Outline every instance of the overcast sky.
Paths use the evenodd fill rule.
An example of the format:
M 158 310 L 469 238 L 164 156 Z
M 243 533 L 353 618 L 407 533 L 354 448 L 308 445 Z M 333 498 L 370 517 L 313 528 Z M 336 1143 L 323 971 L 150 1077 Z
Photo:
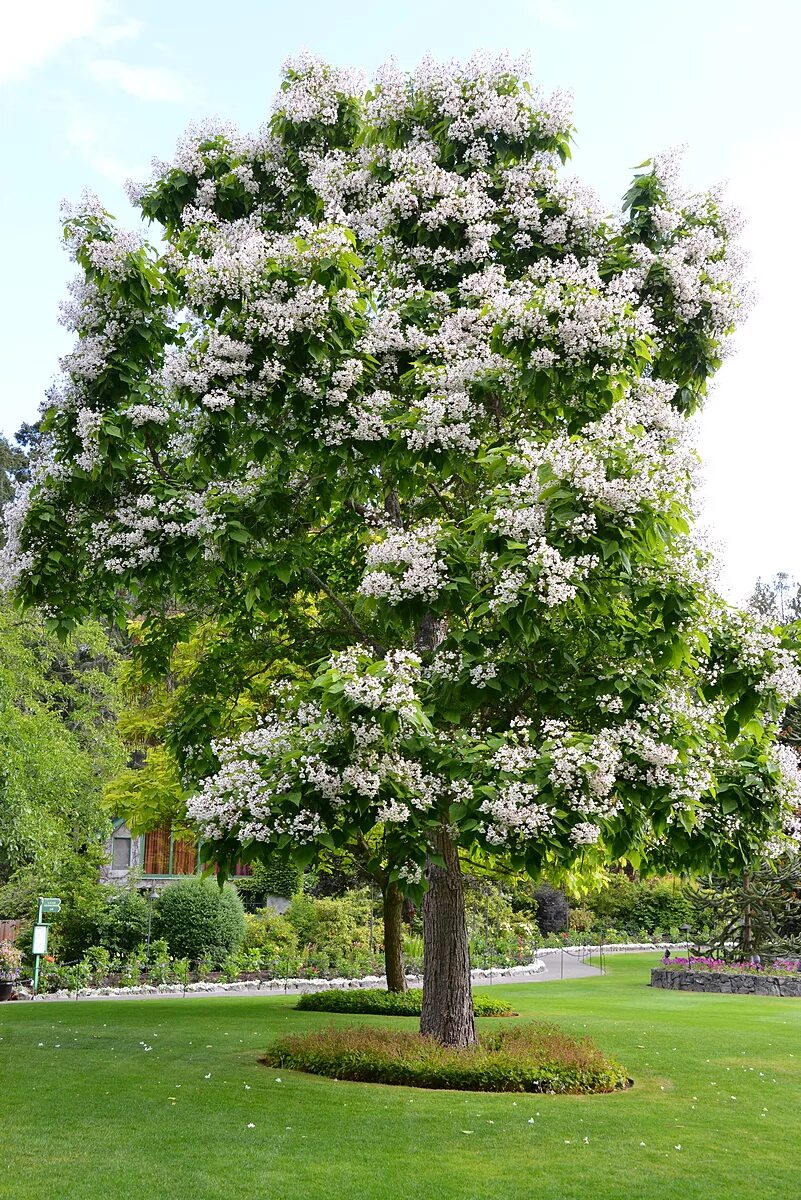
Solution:
M 694 188 L 729 179 L 731 198 L 743 209 L 757 303 L 715 385 L 698 430 L 705 467 L 705 521 L 720 550 L 723 588 L 735 601 L 746 597 L 756 576 L 786 570 L 801 578 L 801 543 L 797 531 L 799 405 L 801 389 L 794 356 L 801 338 L 801 166 L 801 86 L 797 55 L 801 39 L 801 4 L 796 0 L 669 0 L 381 0 L 225 1 L 28 0 L 5 8 L 0 33 L 0 113 L 3 153 L 0 159 L 0 427 L 10 436 L 23 420 L 32 420 L 69 340 L 57 323 L 57 307 L 72 269 L 60 245 L 59 203 L 89 186 L 124 223 L 136 220 L 121 188 L 126 178 L 145 179 L 152 157 L 170 158 L 177 137 L 191 120 L 211 115 L 233 119 L 245 129 L 256 129 L 268 117 L 283 58 L 306 47 L 339 64 L 373 69 L 392 55 L 409 67 L 426 54 L 462 58 L 481 48 L 531 53 L 535 81 L 572 90 L 578 135 L 572 169 L 599 192 L 611 210 L 617 207 L 635 165 L 655 152 L 686 143 L 686 180 Z

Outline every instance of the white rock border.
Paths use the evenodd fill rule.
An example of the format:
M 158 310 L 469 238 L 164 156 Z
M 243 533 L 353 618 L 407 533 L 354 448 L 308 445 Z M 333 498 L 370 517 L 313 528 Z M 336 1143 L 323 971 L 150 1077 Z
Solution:
M 239 981 L 228 983 L 201 981 L 189 984 L 185 990 L 181 984 L 139 985 L 128 987 L 81 988 L 76 990 L 61 989 L 36 998 L 68 999 L 73 997 L 104 998 L 167 996 L 190 994 L 218 994 L 319 992 L 334 990 L 386 987 L 386 976 L 369 975 L 359 978 L 310 979 L 295 977 Z M 474 969 L 471 973 L 472 981 L 479 982 L 490 979 L 508 979 L 512 981 L 516 976 L 541 973 L 546 970 L 545 963 L 538 958 L 529 963 L 507 968 L 487 969 Z M 406 975 L 409 986 L 422 985 L 422 976 Z
M 81 988 L 77 991 L 64 989 L 34 997 L 28 993 L 24 998 L 43 1000 L 67 1000 L 75 997 L 90 999 L 196 995 L 257 994 L 300 994 L 306 992 L 380 987 L 386 987 L 386 976 L 369 975 L 358 978 L 309 979 L 296 977 L 240 981 L 225 983 L 203 981 L 189 984 L 185 990 L 181 984 L 149 985 L 137 985 L 130 987 Z M 686 943 L 651 942 L 607 944 L 590 943 L 579 945 L 541 948 L 532 962 L 504 968 L 484 969 L 472 969 L 471 976 L 473 983 L 503 980 L 513 982 L 516 978 L 547 972 L 548 968 L 543 958 L 568 953 L 576 957 L 597 954 L 602 950 L 604 954 L 656 950 L 685 950 Z M 408 986 L 422 986 L 422 975 L 406 975 Z

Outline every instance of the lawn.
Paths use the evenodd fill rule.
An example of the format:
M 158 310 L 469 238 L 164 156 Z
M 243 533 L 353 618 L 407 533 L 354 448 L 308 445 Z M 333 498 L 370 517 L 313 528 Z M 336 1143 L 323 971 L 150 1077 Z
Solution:
M 274 1034 L 340 1021 L 387 1022 L 386 1017 L 350 1017 L 292 1010 L 293 998 L 209 998 L 4 1005 L 0 1008 L 0 1197 L 17 1200 L 346 1200 L 671 1200 L 794 1199 L 800 1193 L 801 1000 L 671 993 L 646 987 L 656 954 L 611 957 L 607 977 L 497 988 L 524 1017 L 555 1019 L 574 1032 L 586 1032 L 627 1066 L 636 1086 L 624 1094 L 590 1097 L 486 1095 L 348 1084 L 261 1067 L 257 1058 Z M 413 1028 L 414 1019 L 394 1018 Z

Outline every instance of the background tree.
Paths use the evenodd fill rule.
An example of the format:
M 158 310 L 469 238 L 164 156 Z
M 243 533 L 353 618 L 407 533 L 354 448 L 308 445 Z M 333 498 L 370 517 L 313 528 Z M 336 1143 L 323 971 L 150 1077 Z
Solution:
M 101 804 L 103 782 L 123 764 L 123 750 L 115 730 L 117 697 L 115 674 L 117 657 L 102 629 L 94 621 L 79 625 L 65 642 L 58 639 L 34 612 L 22 616 L 6 603 L 0 604 L 0 882 L 4 899 L 0 904 L 4 916 L 30 916 L 30 901 L 39 891 L 62 888 L 77 895 L 96 880 L 110 824 Z
M 781 862 L 761 862 L 736 877 L 709 876 L 690 897 L 697 928 L 707 925 L 714 931 L 715 940 L 712 945 L 724 957 L 747 958 L 757 952 L 779 954 L 798 951 L 797 935 L 799 918 L 801 914 L 801 864 L 796 856 Z
M 747 605 L 750 611 L 774 623 L 785 625 L 798 620 L 801 616 L 801 587 L 787 572 L 777 572 L 773 579 L 765 581 L 758 577 Z
M 459 851 L 476 847 L 532 874 L 619 859 L 681 869 L 737 867 L 789 819 L 799 789 L 794 761 L 775 749 L 776 722 L 799 682 L 789 643 L 716 597 L 691 534 L 693 454 L 683 419 L 699 407 L 739 307 L 730 217 L 716 196 L 681 194 L 669 160 L 644 165 L 627 194 L 622 218 L 607 219 L 584 188 L 560 175 L 572 130 L 564 97 L 542 97 L 506 59 L 476 58 L 464 68 L 425 62 L 410 76 L 386 67 L 368 93 L 353 75 L 306 58 L 289 65 L 269 128 L 253 139 L 223 127 L 190 131 L 172 163 L 135 194 L 144 215 L 160 225 L 161 249 L 120 231 L 91 197 L 66 218 L 65 235 L 81 270 L 66 317 L 79 336 L 42 427 L 43 458 L 28 498 L 11 512 L 6 563 L 23 599 L 50 604 L 60 629 L 92 610 L 121 614 L 132 604 L 143 620 L 139 655 L 156 675 L 166 670 L 171 645 L 211 616 L 221 638 L 249 636 L 292 649 L 268 710 L 238 737 L 208 739 L 205 714 L 188 713 L 173 731 L 193 821 L 222 870 L 242 856 L 291 854 L 302 864 L 382 828 L 393 880 L 423 906 L 425 951 L 424 1031 L 453 1046 L 473 1042 L 473 1020 Z
M 11 443 L 4 435 L 0 434 L 0 512 L 4 509 L 6 504 L 12 499 L 18 485 L 26 476 L 28 468 L 28 457 L 25 451 L 19 446 Z M 4 536 L 0 529 L 0 537 Z

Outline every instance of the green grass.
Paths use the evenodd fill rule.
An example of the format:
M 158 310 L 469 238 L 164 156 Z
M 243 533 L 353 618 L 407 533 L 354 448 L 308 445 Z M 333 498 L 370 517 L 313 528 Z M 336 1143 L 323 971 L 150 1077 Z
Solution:
M 572 1033 L 586 1033 L 628 1068 L 636 1087 L 622 1094 L 589 1097 L 486 1095 L 344 1083 L 258 1065 L 258 1058 L 276 1035 L 338 1023 L 387 1020 L 294 1011 L 295 998 L 241 997 L 3 1005 L 0 1013 L 0 1197 L 17 1200 L 345 1200 L 723 1200 L 793 1200 L 800 1194 L 801 1002 L 790 999 L 675 993 L 646 987 L 656 953 L 612 959 L 608 977 L 498 988 L 522 1018 L 555 1020 Z M 395 1018 L 392 1026 L 415 1028 L 415 1019 Z

